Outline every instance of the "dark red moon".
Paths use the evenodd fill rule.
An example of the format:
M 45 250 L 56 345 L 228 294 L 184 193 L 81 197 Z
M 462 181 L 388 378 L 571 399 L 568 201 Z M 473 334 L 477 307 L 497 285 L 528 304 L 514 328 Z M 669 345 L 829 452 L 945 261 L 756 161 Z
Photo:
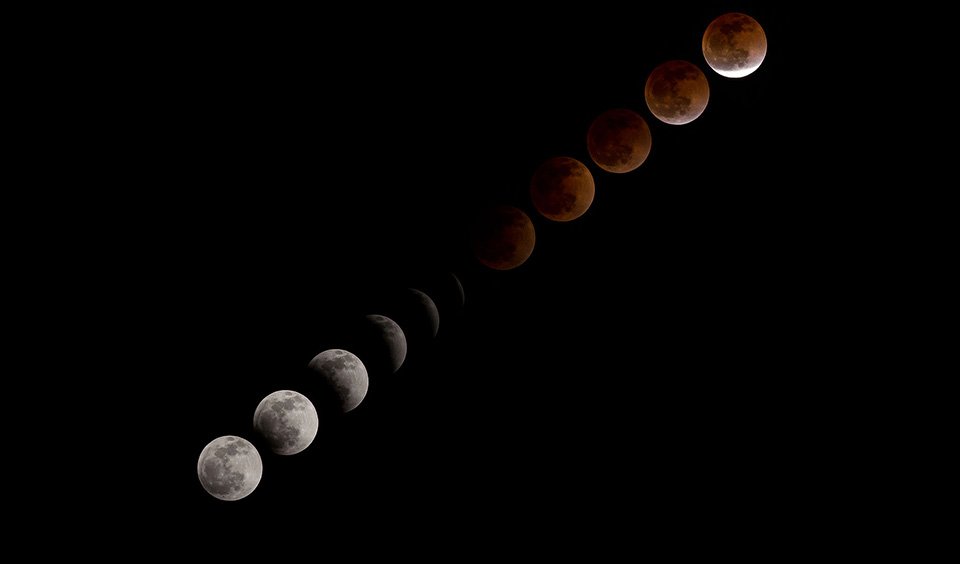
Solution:
M 523 211 L 511 206 L 498 206 L 482 211 L 475 222 L 472 237 L 473 251 L 478 260 L 487 267 L 497 270 L 509 270 L 517 267 L 524 263 L 532 253 L 535 243 L 535 230 L 532 221 Z
M 588 131 L 587 138 L 588 151 L 593 161 L 603 170 L 614 173 L 626 173 L 634 170 L 643 164 L 649 155 L 652 144 L 652 138 L 649 126 L 642 116 L 629 109 L 612 109 L 598 116 L 592 123 Z
M 679 125 L 690 123 L 699 117 L 705 109 L 709 100 L 709 85 L 705 75 L 696 65 L 686 61 L 676 60 L 663 63 L 654 69 L 648 78 L 645 88 L 645 96 L 648 107 L 652 114 L 660 120 L 668 124 Z
M 589 169 L 578 160 L 568 157 L 554 157 L 541 164 L 533 176 L 531 183 L 531 198 L 536 209 L 546 218 L 561 222 L 570 221 L 579 217 L 585 213 L 592 203 L 595 195 L 595 184 Z

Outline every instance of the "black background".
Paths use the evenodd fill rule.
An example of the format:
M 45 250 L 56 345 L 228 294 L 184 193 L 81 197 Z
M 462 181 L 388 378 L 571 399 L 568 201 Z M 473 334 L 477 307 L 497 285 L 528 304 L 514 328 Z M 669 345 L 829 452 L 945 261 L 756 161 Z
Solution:
M 556 532 L 629 529 L 620 512 L 671 531 L 675 524 L 740 509 L 760 513 L 796 493 L 802 430 L 817 420 L 805 407 L 811 363 L 835 343 L 816 326 L 839 253 L 824 253 L 830 212 L 825 188 L 815 182 L 831 150 L 801 141 L 812 134 L 830 136 L 811 115 L 818 88 L 804 77 L 813 53 L 800 45 L 800 12 L 769 2 L 699 2 L 624 11 L 602 6 L 534 12 L 466 5 L 450 11 L 370 7 L 312 13 L 230 13 L 177 20 L 148 51 L 133 58 L 131 126 L 150 142 L 130 152 L 137 193 L 119 221 L 138 236 L 117 244 L 124 273 L 113 286 L 129 309 L 119 317 L 118 365 L 128 372 L 135 401 L 123 402 L 137 461 L 111 486 L 131 510 L 181 514 L 186 528 L 283 520 L 305 514 L 323 539 L 347 532 L 423 531 L 497 545 L 537 522 Z M 205 493 L 196 477 L 196 459 L 212 438 L 231 433 L 252 439 L 252 411 L 265 394 L 298 387 L 311 356 L 343 343 L 342 328 L 408 286 L 432 289 L 440 309 L 440 334 L 432 345 L 414 351 L 397 375 L 376 380 L 360 408 L 324 427 L 309 450 L 287 458 L 261 451 L 265 470 L 258 490 L 241 502 L 220 502 Z M 512 272 L 487 271 L 470 256 L 466 230 L 475 211 L 490 203 L 509 203 L 527 211 L 537 227 L 537 246 L 528 262 Z M 560 154 L 588 163 L 598 184 L 594 204 L 581 219 L 560 225 L 538 216 L 528 200 L 528 181 L 539 162 Z M 653 150 L 643 167 L 624 176 L 605 173 L 590 162 L 583 139 L 593 117 L 616 106 L 644 114 L 653 132 Z M 700 49 L 701 34 L 713 18 L 728 11 L 748 12 L 765 28 L 770 48 L 761 69 L 743 79 L 724 79 L 706 67 Z M 668 59 L 689 59 L 705 71 L 712 91 L 707 111 L 692 124 L 670 127 L 649 115 L 642 84 L 654 66 Z M 439 289 L 448 270 L 463 280 L 467 306 L 460 311 Z

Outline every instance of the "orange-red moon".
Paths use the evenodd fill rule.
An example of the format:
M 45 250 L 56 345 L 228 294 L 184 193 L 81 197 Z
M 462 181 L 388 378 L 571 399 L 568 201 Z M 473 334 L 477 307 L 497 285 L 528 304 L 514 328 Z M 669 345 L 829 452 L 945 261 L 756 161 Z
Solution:
M 585 213 L 592 203 L 595 195 L 595 184 L 592 175 L 587 167 L 579 161 L 569 157 L 562 156 L 552 158 L 541 164 L 533 175 L 530 188 L 532 201 L 536 209 L 546 218 L 561 222 L 570 221 L 579 217 Z
M 629 109 L 613 109 L 603 113 L 593 120 L 587 134 L 587 147 L 592 160 L 603 170 L 614 173 L 626 173 L 634 170 L 643 164 L 649 155 L 652 145 L 652 138 L 649 126 L 642 116 Z
M 709 98 L 709 84 L 703 72 L 695 65 L 687 61 L 675 60 L 663 63 L 654 69 L 648 78 L 645 88 L 645 96 L 648 107 L 653 115 L 667 124 L 678 125 L 690 123 L 699 117 L 706 108 Z
M 702 50 L 707 64 L 716 72 L 724 77 L 735 78 L 745 77 L 758 69 L 765 57 L 767 49 L 767 42 L 764 30 L 757 21 L 747 15 L 739 13 L 728 13 L 717 18 L 707 27 L 702 40 Z
M 485 210 L 477 217 L 472 236 L 472 245 L 475 256 L 483 265 L 496 270 L 510 270 L 523 264 L 531 256 L 535 243 L 535 228 L 528 215 L 519 209 L 511 206 L 497 206 Z

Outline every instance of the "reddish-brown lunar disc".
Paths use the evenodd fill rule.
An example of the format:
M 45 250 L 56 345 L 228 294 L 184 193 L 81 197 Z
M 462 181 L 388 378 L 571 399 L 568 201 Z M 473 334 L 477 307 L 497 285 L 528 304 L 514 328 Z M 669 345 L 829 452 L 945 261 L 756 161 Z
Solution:
M 554 157 L 541 164 L 534 174 L 531 183 L 531 198 L 536 209 L 546 218 L 562 222 L 570 221 L 583 215 L 591 205 L 595 194 L 595 185 L 592 175 L 587 167 L 578 160 L 568 157 Z
M 612 109 L 598 116 L 592 123 L 587 134 L 588 151 L 593 161 L 603 170 L 614 173 L 625 173 L 635 170 L 645 162 L 651 150 L 652 140 L 650 129 L 646 121 L 637 113 L 627 109 Z
M 690 123 L 700 116 L 706 108 L 709 98 L 709 85 L 703 72 L 695 65 L 686 61 L 675 60 L 663 63 L 654 69 L 646 81 L 645 96 L 648 107 L 653 115 L 667 124 L 680 125 Z
M 765 57 L 767 46 L 765 32 L 756 20 L 747 15 L 739 13 L 728 13 L 717 18 L 707 27 L 702 40 L 702 50 L 707 64 L 720 75 L 731 78 L 739 78 L 747 76 L 759 68 Z
M 497 206 L 484 211 L 477 217 L 472 236 L 473 251 L 478 260 L 487 267 L 497 270 L 507 270 L 515 268 L 524 263 L 532 253 L 535 243 L 535 230 L 532 221 L 523 211 L 511 206 Z

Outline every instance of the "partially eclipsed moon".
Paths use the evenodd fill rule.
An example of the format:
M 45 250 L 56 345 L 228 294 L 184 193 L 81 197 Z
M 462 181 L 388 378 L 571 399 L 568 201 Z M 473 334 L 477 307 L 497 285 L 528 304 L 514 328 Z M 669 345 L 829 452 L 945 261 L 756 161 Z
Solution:
M 218 499 L 228 501 L 238 500 L 250 495 L 258 485 L 262 476 L 262 460 L 256 448 L 245 439 L 235 436 L 221 436 L 208 443 L 200 454 L 197 469 L 199 479 L 206 492 Z
M 595 194 L 595 184 L 589 169 L 578 160 L 568 157 L 554 157 L 540 165 L 533 176 L 531 183 L 531 195 L 533 203 L 537 210 L 547 218 L 556 221 L 570 221 L 583 215 L 591 205 Z
M 322 403 L 333 407 L 343 413 L 349 412 L 358 406 L 364 398 L 368 390 L 369 384 L 369 378 L 365 367 L 358 357 L 347 351 L 340 349 L 329 349 L 315 356 L 309 364 L 309 368 L 321 378 L 321 389 L 325 399 Z
M 709 84 L 703 72 L 695 65 L 686 61 L 675 60 L 666 62 L 655 68 L 648 78 L 645 88 L 645 96 L 648 107 L 653 115 L 665 123 L 679 125 L 690 123 L 699 117 L 706 108 L 709 98 Z
M 370 341 L 367 346 L 374 358 L 374 365 L 382 367 L 391 374 L 399 370 L 406 357 L 407 351 L 407 343 L 405 334 L 399 325 L 388 317 L 380 315 L 367 315 L 365 319 L 366 323 L 365 332 Z M 376 378 L 376 370 L 373 374 Z
M 308 398 L 296 392 L 288 390 L 282 390 L 270 394 L 263 399 L 255 410 L 254 419 L 254 428 L 265 440 L 273 452 L 283 455 L 291 455 L 301 452 L 309 446 L 317 435 L 319 423 L 317 411 Z
M 631 110 L 625 109 L 612 109 L 595 118 L 588 131 L 587 138 L 588 151 L 593 161 L 603 170 L 614 173 L 626 173 L 634 170 L 643 164 L 649 155 L 652 144 L 652 138 L 649 126 L 642 116 Z
M 433 299 L 423 292 L 413 288 L 408 289 L 417 305 L 417 311 L 421 327 L 429 331 L 431 337 L 436 337 L 438 333 L 440 320 L 439 317 L 439 311 Z
M 720 75 L 731 78 L 739 78 L 747 76 L 756 70 L 764 60 L 767 48 L 767 43 L 764 31 L 757 21 L 747 15 L 739 13 L 728 13 L 717 18 L 707 27 L 702 40 L 702 50 L 707 64 Z
M 486 210 L 479 215 L 475 224 L 472 239 L 474 254 L 482 264 L 496 270 L 509 270 L 522 265 L 532 253 L 535 243 L 535 230 L 532 221 L 523 211 L 511 206 L 497 206 Z

